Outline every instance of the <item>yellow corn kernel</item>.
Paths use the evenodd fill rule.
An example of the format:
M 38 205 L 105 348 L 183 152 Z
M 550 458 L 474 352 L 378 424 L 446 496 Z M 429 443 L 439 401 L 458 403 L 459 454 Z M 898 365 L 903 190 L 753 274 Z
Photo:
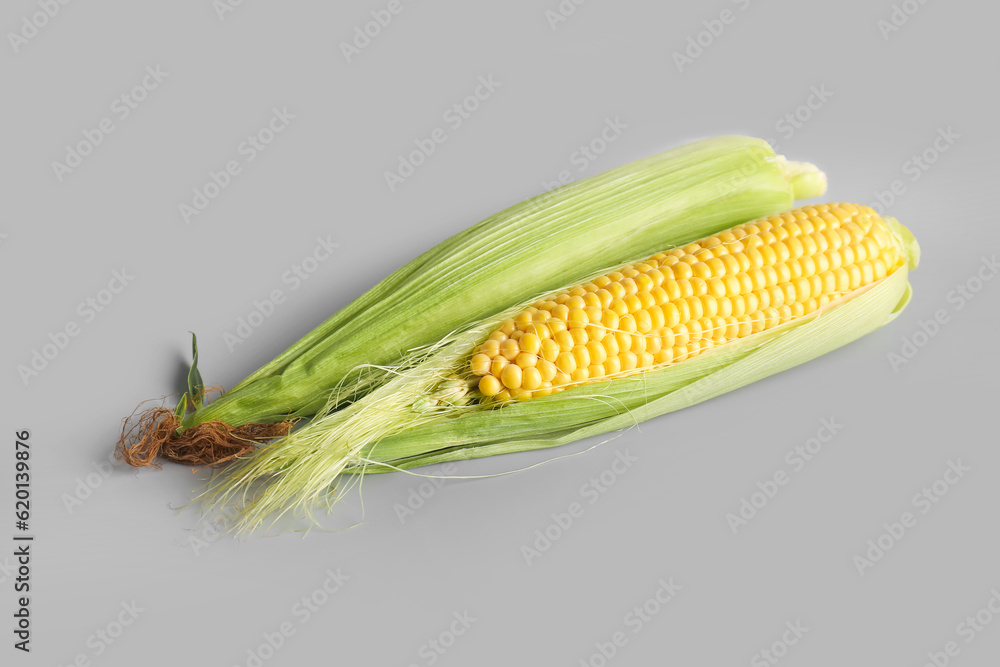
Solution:
M 591 340 L 586 345 L 586 349 L 589 355 L 591 364 L 603 364 L 607 357 L 607 352 L 602 342 Z
M 516 389 L 521 386 L 522 378 L 522 369 L 516 364 L 508 364 L 503 369 L 501 373 L 501 381 L 503 385 L 509 389 Z
M 543 381 L 540 371 L 534 367 L 531 367 L 523 369 L 521 379 L 521 387 L 526 390 L 531 391 L 537 389 L 541 386 Z
M 492 360 L 490 367 L 490 373 L 498 378 L 499 378 L 502 371 L 509 363 L 506 358 L 499 356 Z
M 493 375 L 484 375 L 480 380 L 478 386 L 480 392 L 485 396 L 493 397 L 497 395 L 503 388 L 499 379 Z
M 564 373 L 569 374 L 573 372 L 577 367 L 576 361 L 574 355 L 568 351 L 562 351 L 555 362 L 558 369 Z
M 563 330 L 554 335 L 554 340 L 560 350 L 566 351 L 572 348 L 575 343 L 572 335 L 569 330 Z
M 526 333 L 518 341 L 521 352 L 533 355 L 538 354 L 541 348 L 541 341 L 539 337 L 533 333 Z
M 488 356 L 482 353 L 474 355 L 470 363 L 470 369 L 473 374 L 481 376 L 486 375 L 489 371 L 491 360 Z
M 604 367 L 606 376 L 613 376 L 621 372 L 621 368 L 620 357 L 617 355 L 607 357 L 603 365 Z
M 557 366 L 552 361 L 546 360 L 541 360 L 537 366 L 539 372 L 543 383 L 550 382 L 554 379 L 558 371 Z
M 650 327 L 648 331 L 656 332 L 665 327 L 665 319 L 663 309 L 657 305 L 653 305 L 646 310 L 650 318 Z
M 512 362 L 520 352 L 518 342 L 512 339 L 507 339 L 500 344 L 500 355 L 507 360 Z
M 539 357 L 535 354 L 530 354 L 526 352 L 520 352 L 513 363 L 522 369 L 522 370 L 529 367 L 533 367 L 537 364 Z
M 620 347 L 618 343 L 618 337 L 614 334 L 606 334 L 600 343 L 604 348 L 607 356 L 610 357 L 617 356 L 620 351 Z

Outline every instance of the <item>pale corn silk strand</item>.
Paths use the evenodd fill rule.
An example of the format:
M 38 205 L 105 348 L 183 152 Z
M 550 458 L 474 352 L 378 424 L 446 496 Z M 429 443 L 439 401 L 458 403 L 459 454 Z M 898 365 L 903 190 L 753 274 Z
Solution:
M 312 511 L 315 506 L 331 507 L 353 484 L 336 486 L 336 481 L 344 472 L 363 472 L 377 461 L 361 454 L 365 447 L 382 438 L 435 421 L 446 415 L 454 416 L 470 411 L 497 409 L 477 400 L 464 404 L 428 404 L 425 397 L 443 384 L 454 381 L 454 373 L 470 360 L 469 351 L 501 322 L 524 309 L 522 305 L 463 332 L 457 332 L 431 347 L 416 351 L 399 367 L 379 367 L 377 371 L 393 378 L 368 397 L 338 412 L 332 412 L 236 464 L 215 480 L 203 499 L 210 507 L 220 508 L 234 503 L 240 510 L 235 526 L 239 530 L 251 530 L 260 526 L 268 516 L 274 516 L 269 527 L 291 510 L 313 521 Z M 826 306 L 830 307 L 855 293 L 837 293 Z M 340 405 L 344 387 L 333 395 L 330 406 Z M 607 376 L 593 383 L 595 387 L 618 377 Z M 389 469 L 399 467 L 378 460 L 378 465 Z M 655 369 L 634 369 L 630 374 L 645 373 Z M 746 337 L 765 339 L 763 331 Z M 414 412 L 413 406 L 422 401 L 422 411 Z M 595 393 L 594 400 L 609 400 Z

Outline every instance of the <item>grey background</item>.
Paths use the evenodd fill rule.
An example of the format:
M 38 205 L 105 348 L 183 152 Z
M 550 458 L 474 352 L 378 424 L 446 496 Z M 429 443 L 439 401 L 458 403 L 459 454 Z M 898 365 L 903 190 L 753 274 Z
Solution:
M 3 540 L 12 534 L 13 431 L 30 428 L 33 457 L 33 653 L 11 649 L 12 558 L 2 559 L 3 664 L 69 665 L 81 654 L 94 665 L 246 665 L 267 634 L 289 622 L 295 632 L 263 665 L 429 665 L 424 643 L 448 630 L 456 612 L 476 619 L 434 665 L 602 664 L 594 646 L 622 630 L 628 640 L 608 664 L 750 664 L 796 620 L 809 629 L 780 661 L 786 665 L 923 664 L 951 640 L 961 649 L 950 665 L 993 665 L 1000 653 L 1000 618 L 966 643 L 955 626 L 984 607 L 1000 581 L 996 428 L 997 280 L 958 307 L 950 292 L 970 279 L 1000 245 L 995 223 L 997 6 L 988 2 L 907 3 L 912 16 L 885 39 L 878 25 L 893 13 L 892 2 L 585 2 L 553 31 L 546 16 L 559 2 L 412 2 L 349 64 L 339 48 L 387 2 L 244 2 L 221 19 L 210 2 L 137 3 L 108 1 L 67 4 L 16 53 L 7 38 L 0 47 L 3 90 L 0 282 L 3 286 L 2 449 Z M 203 486 L 205 472 L 104 470 L 121 421 L 141 401 L 178 391 L 193 329 L 200 337 L 203 374 L 209 383 L 230 387 L 390 271 L 461 228 L 543 190 L 564 168 L 581 178 L 699 137 L 738 132 L 773 139 L 787 156 L 819 163 L 832 179 L 826 200 L 871 203 L 897 179 L 907 188 L 887 210 L 911 228 L 924 248 L 913 301 L 895 323 L 823 358 L 704 404 L 641 425 L 592 451 L 514 475 L 445 482 L 413 516 L 397 517 L 410 495 L 433 488 L 426 479 L 399 474 L 364 481 L 365 513 L 351 500 L 327 525 L 348 530 L 235 541 L 195 529 L 197 513 L 178 510 Z M 238 153 L 239 142 L 266 125 L 275 106 L 296 118 L 201 214 L 185 224 L 177 208 Z M 390 193 L 382 174 L 408 152 L 489 74 L 501 85 L 402 186 Z M 844 428 L 736 535 L 725 519 L 802 444 L 831 416 Z M 639 460 L 528 566 L 523 550 L 624 450 Z M 461 463 L 451 473 L 486 476 L 597 445 L 583 441 L 564 449 Z M 61 183 L 51 165 L 106 116 L 116 129 Z M 230 352 L 223 337 L 276 287 L 288 298 L 247 341 Z M 907 510 L 918 522 L 862 576 L 852 560 Z M 71 321 L 82 328 L 36 378 L 24 383 L 16 370 Z M 139 83 L 148 65 L 170 74 L 124 121 L 111 111 L 113 101 Z M 281 278 L 326 236 L 340 248 L 296 291 Z M 951 459 L 971 469 L 924 515 L 911 498 L 942 475 Z M 76 309 L 123 268 L 135 279 L 90 323 Z M 671 578 L 682 589 L 636 634 L 625 616 Z M 578 147 L 597 137 L 608 117 L 628 126 L 583 172 L 571 162 Z M 727 8 L 733 21 L 681 72 L 672 58 Z M 950 320 L 896 371 L 888 360 L 940 309 Z M 338 570 L 350 579 L 304 622 L 294 606 Z M 906 165 L 948 128 L 959 137 L 914 183 Z M 99 656 L 91 637 L 134 601 L 143 611 Z M 5 2 L 0 19 L 5 35 L 40 9 L 34 1 Z M 814 86 L 833 94 L 791 132 L 784 117 L 806 103 Z

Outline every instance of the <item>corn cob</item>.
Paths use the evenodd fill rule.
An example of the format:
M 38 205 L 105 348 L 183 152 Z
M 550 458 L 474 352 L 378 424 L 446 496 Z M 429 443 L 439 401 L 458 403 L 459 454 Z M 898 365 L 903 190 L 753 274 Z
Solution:
M 237 527 L 246 530 L 259 526 L 265 518 L 293 507 L 308 513 L 314 504 L 330 498 L 342 473 L 380 472 L 441 462 L 551 447 L 622 428 L 645 419 L 686 407 L 791 367 L 849 342 L 891 321 L 909 301 L 908 269 L 916 267 L 919 252 L 913 236 L 893 219 L 882 219 L 868 207 L 844 203 L 806 207 L 746 224 L 667 250 L 477 322 L 423 352 L 386 384 L 345 409 L 328 413 L 233 465 L 214 481 L 204 500 L 212 507 L 244 502 Z M 256 497 L 246 492 L 263 479 L 270 481 Z
M 870 207 L 843 203 L 806 207 L 756 221 L 656 255 L 580 285 L 549 295 L 501 324 L 471 358 L 468 371 L 479 378 L 477 385 L 481 395 L 501 402 L 539 397 L 600 379 L 618 377 L 680 362 L 710 349 L 812 313 L 836 299 L 868 285 L 896 270 L 902 261 L 900 247 L 881 218 Z

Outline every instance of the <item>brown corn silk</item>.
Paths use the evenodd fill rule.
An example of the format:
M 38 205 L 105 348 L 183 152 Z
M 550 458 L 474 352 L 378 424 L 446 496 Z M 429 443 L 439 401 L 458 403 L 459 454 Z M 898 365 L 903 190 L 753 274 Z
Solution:
M 248 424 L 234 427 L 221 422 L 205 422 L 178 434 L 180 420 L 172 409 L 160 407 L 147 410 L 124 421 L 122 434 L 116 446 L 116 458 L 133 467 L 159 467 L 159 459 L 196 467 L 221 465 L 252 452 L 263 443 L 287 435 L 291 430 L 293 421 L 262 424 Z

